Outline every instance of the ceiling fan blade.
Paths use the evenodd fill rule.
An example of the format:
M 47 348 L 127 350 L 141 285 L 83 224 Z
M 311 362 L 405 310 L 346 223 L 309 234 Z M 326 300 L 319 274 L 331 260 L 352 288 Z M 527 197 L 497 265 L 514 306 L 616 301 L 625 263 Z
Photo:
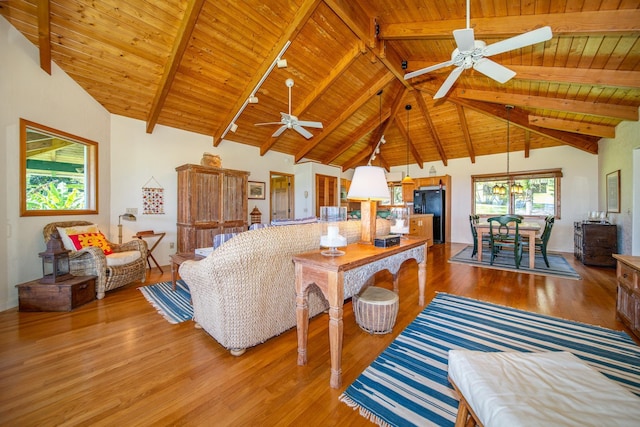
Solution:
M 473 51 L 475 48 L 474 30 L 471 28 L 462 29 L 454 30 L 453 33 L 459 51 L 463 53 Z
M 515 76 L 517 73 L 489 59 L 485 58 L 482 58 L 474 63 L 473 68 L 483 74 L 503 84 Z
M 272 135 L 272 137 L 277 137 L 281 135 L 287 128 L 287 126 L 285 125 L 283 125 L 275 131 Z
M 541 28 L 521 34 L 505 40 L 494 43 L 486 47 L 483 51 L 483 56 L 490 56 L 531 45 L 552 39 L 552 31 L 549 25 Z
M 438 99 L 443 97 L 448 92 L 460 75 L 464 69 L 462 66 L 455 68 L 449 75 L 443 84 L 433 97 L 433 99 Z
M 420 75 L 431 72 L 448 66 L 453 65 L 453 61 L 449 59 L 449 61 L 444 62 L 431 66 L 424 68 L 408 73 L 404 75 L 404 79 L 407 80 Z
M 297 131 L 300 134 L 307 139 L 310 139 L 313 135 L 305 129 L 299 125 L 298 124 L 294 124 L 293 127 L 293 129 Z
M 282 124 L 282 122 L 278 121 L 280 122 L 271 122 L 257 123 L 253 125 L 255 126 L 263 126 L 267 125 Z
M 321 122 L 309 121 L 300 121 L 299 119 L 298 124 L 301 126 L 316 128 L 323 128 L 323 126 Z

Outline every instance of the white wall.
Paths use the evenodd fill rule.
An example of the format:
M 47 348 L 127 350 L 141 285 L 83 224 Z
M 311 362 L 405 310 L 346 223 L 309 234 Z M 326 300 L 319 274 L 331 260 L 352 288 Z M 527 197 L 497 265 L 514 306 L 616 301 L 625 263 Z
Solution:
M 218 147 L 213 147 L 212 137 L 158 125 L 151 134 L 146 133 L 146 126 L 145 122 L 116 115 L 112 115 L 111 136 L 112 162 L 111 186 L 112 192 L 110 238 L 117 242 L 118 231 L 117 227 L 119 215 L 125 213 L 127 208 L 136 208 L 138 213 L 136 222 L 122 221 L 123 229 L 123 241 L 131 240 L 136 231 L 149 230 L 168 233 L 153 252 L 160 265 L 169 265 L 169 255 L 175 252 L 175 246 L 172 250 L 169 245 L 176 242 L 177 200 L 177 175 L 175 168 L 186 163 L 199 164 L 203 153 L 207 152 L 221 156 L 222 168 L 250 171 L 249 180 L 265 182 L 267 196 L 269 192 L 269 171 L 294 174 L 293 157 L 272 151 L 260 157 L 258 148 L 223 140 Z M 164 215 L 142 215 L 142 189 L 151 179 L 150 187 L 156 180 L 164 190 Z M 269 197 L 264 200 L 248 200 L 249 213 L 255 206 L 261 211 L 263 223 L 269 220 Z
M 640 255 L 639 251 L 632 252 L 632 247 L 640 248 L 640 219 L 638 209 L 635 209 L 635 221 L 633 208 L 634 200 L 640 204 L 640 181 L 638 177 L 638 171 L 633 169 L 640 168 L 638 157 L 637 153 L 640 148 L 640 122 L 630 122 L 626 121 L 620 123 L 616 128 L 616 139 L 601 139 L 599 143 L 599 163 L 598 170 L 600 181 L 599 210 L 606 211 L 606 184 L 605 179 L 606 175 L 620 169 L 620 213 L 609 213 L 609 219 L 618 226 L 618 253 Z
M 555 221 L 553 232 L 549 242 L 549 251 L 573 252 L 573 222 L 585 219 L 588 210 L 598 210 L 598 157 L 567 146 L 531 150 L 529 157 L 525 159 L 523 151 L 510 153 L 510 171 L 515 171 L 561 168 L 563 173 L 561 184 L 561 218 Z M 409 173 L 412 178 L 428 177 L 430 167 L 434 166 L 438 175 L 451 175 L 452 230 L 448 242 L 472 243 L 468 217 L 472 208 L 471 175 L 495 173 L 497 171 L 504 171 L 506 164 L 506 154 L 485 156 L 476 156 L 476 163 L 471 163 L 470 158 L 449 160 L 447 168 L 440 162 L 424 163 L 422 170 L 416 165 L 411 165 Z M 404 166 L 392 168 L 392 171 L 407 170 Z
M 0 311 L 17 305 L 18 301 L 15 285 L 42 277 L 42 263 L 37 254 L 45 249 L 42 233 L 45 224 L 55 221 L 87 219 L 104 226 L 109 225 L 110 185 L 110 144 L 109 113 L 56 66 L 52 63 L 52 76 L 40 70 L 38 50 L 3 18 L 0 18 L 0 158 L 3 164 L 0 173 L 2 183 L 0 193 L 0 220 L 4 225 L 0 229 Z M 95 141 L 99 143 L 99 215 L 81 217 L 73 216 L 19 217 L 19 121 L 20 117 L 25 119 Z

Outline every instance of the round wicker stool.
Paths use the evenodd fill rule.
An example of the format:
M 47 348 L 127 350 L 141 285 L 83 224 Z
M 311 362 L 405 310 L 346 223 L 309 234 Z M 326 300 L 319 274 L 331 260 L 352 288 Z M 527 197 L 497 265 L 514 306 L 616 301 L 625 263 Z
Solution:
M 371 286 L 359 295 L 355 295 L 352 299 L 355 316 L 357 324 L 364 330 L 372 334 L 383 334 L 390 333 L 395 324 L 399 306 L 399 299 L 397 294 L 390 290 L 377 287 Z

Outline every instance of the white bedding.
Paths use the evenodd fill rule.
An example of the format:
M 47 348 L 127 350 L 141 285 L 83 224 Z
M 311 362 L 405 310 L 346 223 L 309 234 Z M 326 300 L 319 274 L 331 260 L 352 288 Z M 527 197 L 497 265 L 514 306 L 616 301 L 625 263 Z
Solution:
M 492 353 L 452 349 L 449 353 L 449 376 L 485 427 L 546 426 L 640 426 L 640 398 L 589 366 L 569 352 L 528 353 L 512 352 Z

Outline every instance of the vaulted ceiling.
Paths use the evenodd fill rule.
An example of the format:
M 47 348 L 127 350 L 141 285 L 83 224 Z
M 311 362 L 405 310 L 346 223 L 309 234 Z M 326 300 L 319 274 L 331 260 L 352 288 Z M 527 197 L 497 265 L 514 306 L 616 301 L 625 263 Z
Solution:
M 306 159 L 348 168 L 367 163 L 383 134 L 386 141 L 373 163 L 387 167 L 400 165 L 465 158 L 474 163 L 477 156 L 506 152 L 506 104 L 515 106 L 509 113 L 511 152 L 564 145 L 595 154 L 600 137 L 615 137 L 615 126 L 624 120 L 637 121 L 640 102 L 640 0 L 470 0 L 470 25 L 477 39 L 490 44 L 548 25 L 554 36 L 547 41 L 490 57 L 494 61 L 516 72 L 516 76 L 502 85 L 471 68 L 464 71 L 444 98 L 432 98 L 454 67 L 447 67 L 406 80 L 405 73 L 449 60 L 456 45 L 452 30 L 467 28 L 465 0 L 265 0 L 261 1 L 167 0 L 0 0 L 0 13 L 40 49 L 40 66 L 50 73 L 52 60 L 112 113 L 146 121 L 148 133 L 161 124 L 212 136 L 212 145 L 226 144 L 226 139 L 260 148 L 261 155 L 271 150 L 292 154 L 297 162 Z M 323 129 L 307 128 L 314 136 L 306 139 L 290 128 L 274 139 L 278 125 L 254 126 L 263 122 L 280 122 L 280 112 L 288 112 L 288 89 L 284 81 L 292 77 L 292 114 L 303 120 L 323 122 Z M 286 67 L 279 68 L 277 60 L 286 60 Z M 248 103 L 254 94 L 259 103 Z

